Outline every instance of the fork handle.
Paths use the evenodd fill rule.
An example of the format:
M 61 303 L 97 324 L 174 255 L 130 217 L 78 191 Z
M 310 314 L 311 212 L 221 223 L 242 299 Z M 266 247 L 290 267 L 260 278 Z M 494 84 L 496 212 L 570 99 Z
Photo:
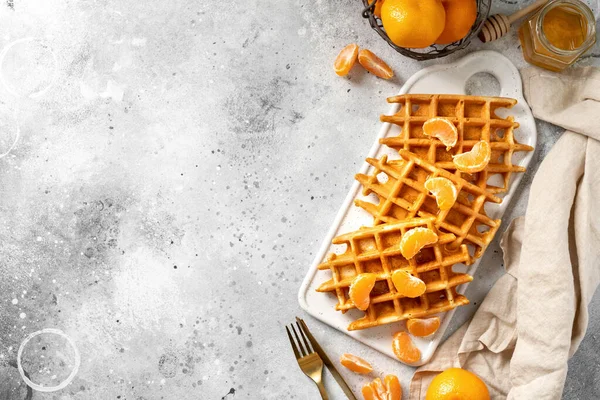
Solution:
M 324 385 L 321 381 L 321 383 L 317 383 L 318 388 L 321 396 L 323 400 L 329 400 L 329 398 L 327 392 L 326 393 Z

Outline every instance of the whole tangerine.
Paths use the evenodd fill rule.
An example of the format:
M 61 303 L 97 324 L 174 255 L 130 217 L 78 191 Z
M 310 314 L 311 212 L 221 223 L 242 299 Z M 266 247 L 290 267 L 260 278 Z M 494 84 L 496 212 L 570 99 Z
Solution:
M 381 7 L 381 19 L 386 33 L 392 42 L 398 46 L 408 48 L 424 48 L 432 45 L 435 41 L 442 33 L 444 29 L 446 21 L 445 11 L 443 6 L 441 0 L 386 0 Z
M 476 375 L 470 372 L 460 368 L 450 368 L 437 375 L 432 381 L 426 392 L 426 400 L 453 400 L 457 399 L 470 400 L 490 400 L 490 395 L 487 387 L 483 381 Z
M 435 41 L 436 44 L 448 44 L 462 39 L 468 34 L 476 20 L 477 14 L 477 4 L 475 0 L 442 0 L 442 4 L 445 10 L 445 25 L 444 29 L 440 35 Z

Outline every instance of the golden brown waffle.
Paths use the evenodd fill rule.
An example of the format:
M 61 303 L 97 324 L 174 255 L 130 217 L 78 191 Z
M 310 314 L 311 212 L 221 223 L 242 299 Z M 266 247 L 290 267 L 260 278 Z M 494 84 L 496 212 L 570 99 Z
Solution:
M 410 318 L 423 317 L 447 311 L 470 302 L 467 298 L 457 293 L 456 286 L 473 280 L 468 274 L 452 272 L 452 265 L 459 263 L 466 263 L 470 258 L 465 244 L 452 252 L 443 246 L 455 240 L 455 235 L 447 233 L 439 233 L 438 243 L 421 250 L 414 258 L 407 260 L 401 254 L 399 244 L 403 234 L 408 230 L 417 227 L 425 227 L 436 231 L 434 218 L 428 218 L 414 218 L 391 224 L 383 224 L 344 234 L 333 239 L 333 244 L 347 245 L 345 252 L 339 255 L 334 253 L 329 254 L 326 260 L 317 267 L 321 270 L 331 270 L 332 278 L 321 285 L 316 291 L 323 292 L 335 292 L 338 299 L 336 309 L 344 312 L 355 307 L 348 294 L 351 283 L 359 273 L 377 273 L 377 281 L 371 293 L 371 301 L 364 317 L 354 321 L 348 326 L 348 330 L 357 330 L 386 324 Z M 426 292 L 418 298 L 407 298 L 397 292 L 391 279 L 392 272 L 398 269 L 402 269 L 426 282 Z
M 507 192 L 512 172 L 524 172 L 526 168 L 512 164 L 513 153 L 519 151 L 533 151 L 531 146 L 520 144 L 514 139 L 514 130 L 519 127 L 513 117 L 501 118 L 495 112 L 500 108 L 512 108 L 518 101 L 509 98 L 456 95 L 405 94 L 387 99 L 389 103 L 400 103 L 400 110 L 395 115 L 381 115 L 381 121 L 398 125 L 402 128 L 399 136 L 380 139 L 381 143 L 398 150 L 403 149 L 408 150 L 438 167 L 452 171 L 469 181 L 493 193 Z M 459 173 L 452 161 L 452 156 L 470 150 L 480 140 L 489 141 L 492 152 L 490 164 L 483 171 L 473 174 Z M 424 122 L 433 117 L 442 117 L 447 118 L 454 123 L 458 131 L 458 142 L 449 152 L 438 139 L 425 136 L 422 129 Z M 498 184 L 494 185 L 488 181 L 493 177 Z
M 493 220 L 486 215 L 484 208 L 486 202 L 500 203 L 501 199 L 488 192 L 480 187 L 470 183 L 458 176 L 435 166 L 405 150 L 400 150 L 401 160 L 388 161 L 387 156 L 377 159 L 370 158 L 366 161 L 374 167 L 370 175 L 357 174 L 356 179 L 364 186 L 363 195 L 375 193 L 380 200 L 378 204 L 356 199 L 354 203 L 374 216 L 374 224 L 397 222 L 408 218 L 434 216 L 436 228 L 444 232 L 451 232 L 457 237 L 450 247 L 455 247 L 463 243 L 468 244 L 474 248 L 470 252 L 474 258 L 479 258 L 494 236 L 500 225 L 501 220 Z M 458 199 L 450 210 L 439 210 L 435 199 L 423 185 L 429 177 L 439 177 L 450 179 L 458 190 Z

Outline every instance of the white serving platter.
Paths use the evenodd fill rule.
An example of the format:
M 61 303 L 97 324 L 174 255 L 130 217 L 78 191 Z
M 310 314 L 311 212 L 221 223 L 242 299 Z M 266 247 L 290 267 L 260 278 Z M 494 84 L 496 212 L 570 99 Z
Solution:
M 498 109 L 498 115 L 503 116 L 512 115 L 521 126 L 515 130 L 515 138 L 521 143 L 535 147 L 537 134 L 534 118 L 522 94 L 522 84 L 518 70 L 506 57 L 494 51 L 477 51 L 453 63 L 425 68 L 411 77 L 400 90 L 399 94 L 413 93 L 428 94 L 468 94 L 516 98 L 519 102 L 511 109 Z M 334 309 L 338 298 L 333 293 L 320 293 L 315 290 L 319 285 L 331 277 L 330 271 L 318 271 L 317 267 L 324 259 L 328 253 L 343 250 L 331 245 L 331 240 L 337 235 L 358 229 L 361 226 L 372 226 L 372 216 L 352 203 L 356 198 L 365 199 L 360 192 L 361 186 L 355 181 L 326 236 L 301 286 L 298 297 L 301 307 L 314 317 L 365 344 L 395 359 L 391 346 L 391 339 L 394 332 L 406 329 L 404 321 L 379 327 L 356 331 L 346 331 L 350 322 L 361 317 L 363 312 L 353 309 L 344 314 Z M 425 364 L 433 355 L 454 313 L 450 312 L 439 314 L 442 324 L 436 333 L 426 338 L 413 338 L 420 350 L 423 358 L 412 366 Z M 522 178 L 522 173 L 512 173 L 509 191 L 503 195 L 503 202 L 499 204 L 486 203 L 485 210 L 492 219 L 501 218 L 509 204 Z M 386 153 L 392 158 L 399 158 L 397 152 L 379 144 L 379 139 L 389 136 L 397 136 L 401 129 L 393 124 L 383 123 L 376 140 L 366 157 L 379 157 Z M 528 167 L 534 152 L 517 152 L 513 157 L 513 163 Z M 471 266 L 458 265 L 454 267 L 455 271 L 466 271 L 473 276 L 481 258 Z M 371 166 L 365 162 L 359 171 L 348 171 L 349 176 L 358 172 L 369 173 Z M 391 114 L 397 112 L 399 107 L 396 103 L 387 113 Z M 464 294 L 467 284 L 458 287 L 458 293 Z M 497 81 L 489 76 L 481 73 L 491 74 Z

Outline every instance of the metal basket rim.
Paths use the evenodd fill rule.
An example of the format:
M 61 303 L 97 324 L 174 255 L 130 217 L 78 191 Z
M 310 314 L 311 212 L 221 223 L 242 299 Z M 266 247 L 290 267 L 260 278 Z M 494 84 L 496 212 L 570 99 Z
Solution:
M 382 28 L 377 21 L 378 18 L 373 14 L 375 6 L 377 0 L 362 0 L 364 7 L 362 11 L 362 17 L 368 19 L 370 25 L 388 45 L 401 54 L 416 60 L 422 61 L 445 57 L 455 52 L 466 48 L 477 35 L 488 17 L 491 9 L 491 0 L 476 0 L 477 4 L 477 17 L 476 21 L 467 35 L 462 40 L 445 45 L 442 49 L 438 49 L 433 45 L 427 48 L 430 51 L 419 52 L 398 46 L 393 43 Z M 481 8 L 486 8 L 483 13 Z

